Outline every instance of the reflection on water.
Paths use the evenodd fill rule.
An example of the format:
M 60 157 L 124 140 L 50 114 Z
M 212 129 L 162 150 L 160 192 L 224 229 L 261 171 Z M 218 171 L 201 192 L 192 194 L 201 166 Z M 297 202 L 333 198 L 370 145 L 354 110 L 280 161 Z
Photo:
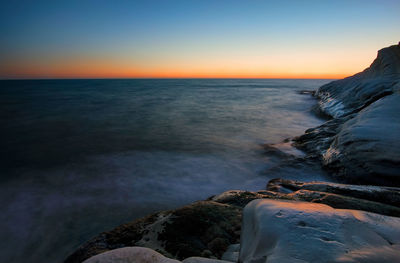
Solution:
M 314 89 L 329 81 L 323 80 L 194 80 L 58 80 L 36 81 L 2 81 L 0 92 L 1 136 L 5 140 L 0 150 L 1 158 L 0 198 L 3 209 L 0 215 L 0 235 L 9 237 L 8 242 L 0 248 L 0 253 L 5 260 L 18 262 L 28 258 L 30 262 L 59 261 L 81 243 L 100 232 L 111 228 L 121 223 L 158 210 L 169 209 L 231 189 L 262 189 L 270 178 L 281 176 L 306 180 L 319 179 L 323 176 L 318 167 L 300 163 L 287 165 L 287 160 L 281 156 L 265 153 L 260 145 L 268 143 L 280 143 L 283 139 L 303 133 L 308 128 L 322 123 L 309 112 L 315 102 L 311 97 L 298 94 L 302 89 Z M 294 151 L 284 143 L 282 148 L 289 153 Z

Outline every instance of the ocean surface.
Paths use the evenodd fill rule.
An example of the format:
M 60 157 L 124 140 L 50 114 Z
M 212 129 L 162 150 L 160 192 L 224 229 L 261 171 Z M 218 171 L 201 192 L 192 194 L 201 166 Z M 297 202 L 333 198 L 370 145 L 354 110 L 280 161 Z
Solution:
M 1 137 L 0 158 L 0 234 L 2 241 L 0 248 L 0 262 L 60 262 L 78 246 L 97 234 L 120 224 L 156 211 L 170 209 L 232 189 L 253 190 L 264 189 L 268 180 L 277 177 L 305 180 L 327 180 L 318 165 L 291 165 L 285 158 L 264 151 L 262 144 L 279 143 L 289 137 L 300 135 L 307 129 L 323 123 L 310 110 L 317 101 L 309 95 L 301 95 L 300 90 L 314 90 L 331 80 L 239 79 L 148 79 L 116 80 L 38 80 L 0 81 L 0 133 Z M 288 148 L 293 153 L 301 155 L 298 151 Z

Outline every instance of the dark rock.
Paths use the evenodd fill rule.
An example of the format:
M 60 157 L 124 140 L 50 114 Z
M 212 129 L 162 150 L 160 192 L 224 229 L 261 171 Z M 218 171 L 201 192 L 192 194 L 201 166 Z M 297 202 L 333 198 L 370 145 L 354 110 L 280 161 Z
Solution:
M 184 259 L 193 256 L 207 256 L 213 258 L 220 258 L 230 244 L 238 243 L 240 237 L 241 215 L 242 207 L 210 201 L 201 201 L 178 209 L 169 211 L 165 211 L 119 226 L 112 230 L 101 234 L 84 244 L 79 248 L 65 260 L 66 263 L 77 262 L 81 262 L 88 258 L 103 252 L 117 248 L 129 246 L 138 246 L 151 248 L 164 255 L 171 258 Z
M 239 243 L 241 224 L 242 209 L 250 202 L 257 199 L 274 199 L 298 201 L 305 201 L 325 204 L 335 208 L 353 209 L 400 217 L 400 188 L 372 186 L 350 185 L 321 182 L 312 182 L 308 183 L 291 180 L 275 179 L 269 182 L 266 190 L 255 192 L 236 190 L 228 191 L 216 196 L 211 197 L 207 200 L 198 202 L 175 210 L 160 212 L 144 218 L 119 226 L 112 230 L 101 234 L 84 244 L 65 260 L 65 262 L 81 262 L 90 257 L 112 249 L 130 246 L 138 246 L 151 248 L 164 255 L 171 258 L 182 259 L 195 256 L 199 256 L 211 258 L 221 258 L 228 246 Z
M 239 238 L 235 232 L 241 221 L 241 209 L 237 207 L 210 201 L 202 201 L 176 210 L 172 213 L 174 218 L 171 222 L 166 223 L 164 230 L 159 234 L 158 239 L 165 243 L 165 250 L 176 257 L 178 259 L 182 259 L 193 256 L 200 256 L 204 250 L 208 248 L 212 252 L 214 257 L 220 258 L 225 250 L 218 250 L 219 244 L 226 243 L 226 247 L 232 243 L 238 242 Z
M 315 95 L 315 91 L 313 90 L 301 90 L 297 93 L 304 95 L 310 95 L 314 96 Z
M 322 182 L 310 182 L 308 183 L 277 178 L 270 181 L 267 185 L 267 190 L 277 192 L 286 195 L 286 199 L 321 203 L 328 205 L 335 208 L 361 210 L 386 215 L 400 217 L 400 188 L 390 187 L 351 185 Z M 280 199 L 284 197 L 282 195 L 278 195 Z

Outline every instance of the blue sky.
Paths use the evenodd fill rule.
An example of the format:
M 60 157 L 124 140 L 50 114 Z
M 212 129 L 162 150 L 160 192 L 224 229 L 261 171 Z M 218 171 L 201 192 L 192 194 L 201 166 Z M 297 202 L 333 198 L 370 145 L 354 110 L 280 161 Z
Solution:
M 400 42 L 400 1 L 227 1 L 223 0 L 215 1 L 83 1 L 4 1 L 0 10 L 0 77 L 86 77 L 100 76 L 107 77 L 146 77 L 169 76 L 173 77 L 220 76 L 238 76 L 263 77 L 284 75 L 293 76 L 344 75 L 354 73 L 369 65 L 379 48 Z

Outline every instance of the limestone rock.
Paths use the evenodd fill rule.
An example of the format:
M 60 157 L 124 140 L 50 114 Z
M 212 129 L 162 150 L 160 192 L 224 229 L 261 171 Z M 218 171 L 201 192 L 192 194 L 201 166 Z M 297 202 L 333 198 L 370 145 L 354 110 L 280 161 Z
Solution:
M 182 261 L 182 263 L 231 263 L 231 261 L 227 261 L 223 260 L 214 259 L 199 257 L 191 257 Z
M 277 178 L 269 181 L 267 185 L 267 190 L 284 193 L 290 193 L 299 190 L 306 190 L 324 192 L 353 197 L 382 203 L 400 207 L 400 187 L 394 187 L 376 186 L 368 185 L 355 185 L 326 182 L 320 182 L 316 181 L 310 182 L 304 182 L 279 178 Z
M 83 262 L 86 263 L 178 263 L 181 262 L 176 260 L 170 259 L 165 257 L 159 253 L 151 249 L 143 247 L 127 247 L 123 248 L 116 249 L 99 254 L 88 259 Z
M 375 101 L 394 92 L 399 89 L 400 73 L 400 45 L 395 45 L 379 50 L 378 55 L 370 67 L 355 75 L 341 80 L 334 81 L 325 85 L 318 89 L 316 95 L 320 100 L 319 107 L 327 114 L 336 118 L 341 117 L 364 108 Z
M 307 158 L 317 158 L 321 160 L 325 169 L 337 180 L 348 183 L 386 185 L 400 186 L 400 141 L 398 137 L 400 133 L 400 117 L 398 113 L 400 109 L 400 45 L 395 45 L 380 50 L 377 57 L 368 69 L 353 76 L 326 84 L 318 89 L 316 95 L 319 99 L 319 106 L 322 111 L 335 118 L 318 127 L 307 130 L 305 134 L 294 139 L 294 145 L 308 153 Z
M 329 206 L 321 204 L 302 202 L 270 200 L 254 200 L 246 206 L 243 212 L 243 220 L 239 261 L 244 263 L 269 262 L 267 263 L 282 262 L 400 262 L 400 218 L 385 216 L 372 213 L 353 210 L 335 209 Z
M 306 183 L 292 180 L 282 179 L 272 179 L 267 185 L 267 190 L 285 194 L 285 199 L 281 195 L 281 199 L 305 201 L 316 203 L 322 203 L 330 206 L 334 208 L 351 209 L 360 210 L 377 213 L 384 215 L 395 216 L 400 217 L 400 188 L 390 187 L 355 185 L 350 185 L 325 182 L 312 182 Z
M 400 92 L 380 99 L 361 111 L 353 118 L 345 122 L 329 147 L 323 155 L 323 161 L 326 168 L 330 169 L 335 176 L 346 182 L 383 185 L 400 185 L 400 141 L 399 137 L 400 131 Z

